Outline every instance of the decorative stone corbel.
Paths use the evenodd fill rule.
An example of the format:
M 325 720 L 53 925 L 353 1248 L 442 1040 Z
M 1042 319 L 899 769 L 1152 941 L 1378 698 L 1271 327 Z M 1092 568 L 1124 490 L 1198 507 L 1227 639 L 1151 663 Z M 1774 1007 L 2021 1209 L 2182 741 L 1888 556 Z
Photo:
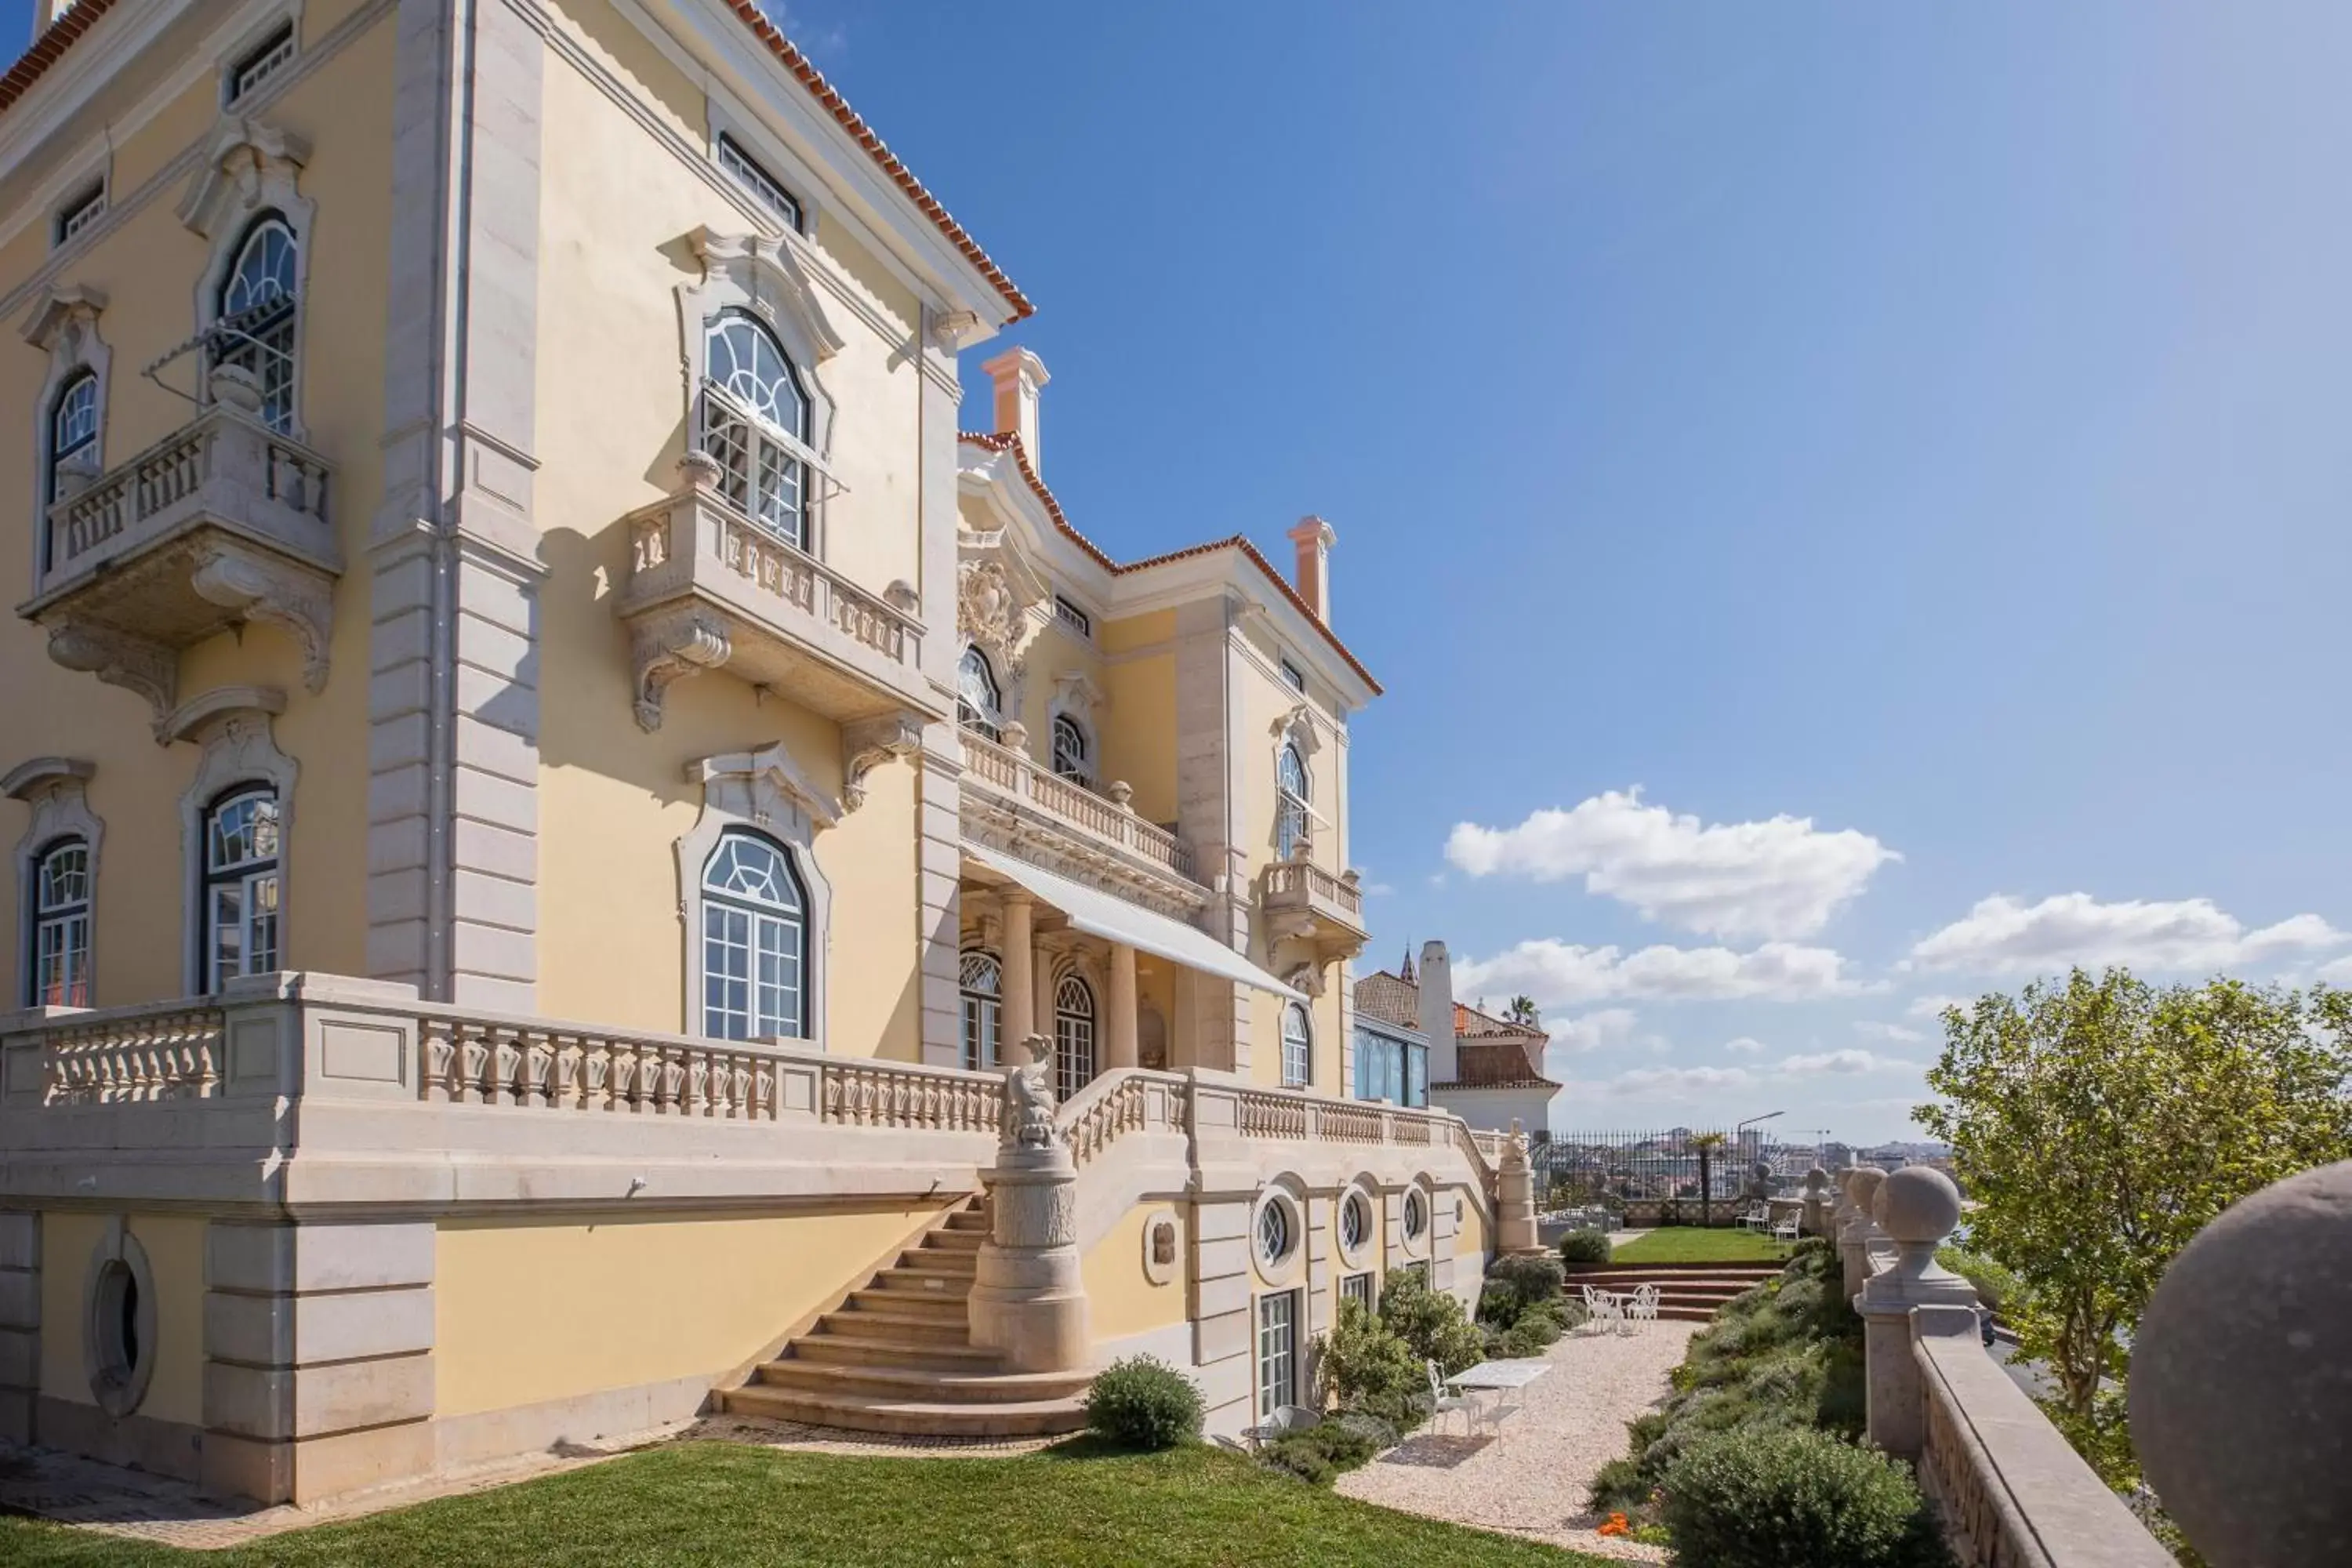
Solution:
M 631 653 L 635 690 L 635 716 L 641 729 L 649 733 L 660 729 L 666 689 L 679 679 L 725 665 L 732 650 L 723 622 L 715 615 L 693 607 L 638 621 L 631 630 Z
M 48 652 L 53 661 L 65 668 L 94 674 L 102 681 L 132 691 L 147 700 L 152 710 L 152 723 L 159 744 L 167 742 L 163 728 L 176 700 L 178 662 L 176 653 L 161 644 L 93 623 L 67 619 L 49 624 Z
M 200 550 L 189 584 L 200 597 L 247 619 L 278 626 L 291 635 L 304 652 L 304 688 L 314 694 L 323 691 L 329 674 L 329 643 L 332 612 L 331 590 L 315 574 L 288 568 L 263 552 L 210 542 Z
M 1108 694 L 1081 668 L 1062 672 L 1055 680 L 1055 704 L 1057 710 L 1076 719 L 1091 730 L 1096 726 L 1097 713 L 1109 706 Z
M 986 334 L 978 314 L 970 310 L 943 311 L 933 317 L 930 323 L 930 336 L 935 347 L 946 353 L 955 354 L 970 343 L 978 341 Z
M 226 222 L 262 207 L 286 205 L 292 199 L 298 175 L 311 153 L 306 138 L 250 118 L 232 117 L 218 124 L 204 161 L 176 210 L 184 225 L 206 238 L 218 238 Z
M 844 725 L 842 731 L 844 757 L 844 808 L 849 812 L 858 809 L 865 801 L 865 779 L 873 770 L 892 760 L 908 758 L 920 750 L 922 723 L 916 715 L 903 711 Z
M 27 343 L 55 355 L 62 345 L 69 345 L 72 333 L 88 331 L 106 307 L 109 299 L 103 291 L 84 284 L 54 285 L 45 289 L 19 331 Z
M 1308 962 L 1296 964 L 1288 973 L 1281 976 L 1285 984 L 1310 997 L 1318 999 L 1325 994 L 1326 986 L 1320 965 Z
M 1313 721 L 1313 712 L 1309 705 L 1300 701 L 1276 718 L 1270 728 L 1270 733 L 1279 742 L 1286 741 L 1297 747 L 1303 756 L 1312 757 L 1320 748 L 1320 738 Z

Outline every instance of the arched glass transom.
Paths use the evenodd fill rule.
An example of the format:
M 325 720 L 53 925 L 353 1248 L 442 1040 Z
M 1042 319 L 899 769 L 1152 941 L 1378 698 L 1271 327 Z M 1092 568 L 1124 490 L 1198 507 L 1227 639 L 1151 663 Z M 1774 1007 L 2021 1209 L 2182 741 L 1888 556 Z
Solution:
M 271 213 L 257 220 L 249 230 L 222 286 L 217 306 L 217 321 L 210 334 L 212 364 L 238 366 L 252 375 L 260 392 L 262 418 L 274 431 L 291 433 L 295 402 L 298 249 L 294 235 L 282 217 Z
M 203 963 L 206 991 L 216 992 L 231 978 L 273 972 L 280 967 L 281 847 L 281 806 L 274 790 L 265 786 L 240 786 L 216 802 L 206 816 L 203 880 Z
M 1261 1207 L 1256 1227 L 1256 1242 L 1261 1261 L 1269 1268 L 1280 1265 L 1289 1257 L 1293 1243 L 1293 1230 L 1287 1205 L 1277 1198 L 1267 1202 Z
M 90 864 L 89 845 L 80 837 L 56 841 L 42 851 L 33 863 L 29 977 L 26 1000 L 28 1005 L 89 1006 L 90 913 Z
M 1295 744 L 1285 744 L 1278 754 L 1276 847 L 1278 857 L 1286 860 L 1306 847 L 1308 838 L 1309 779 L 1303 758 Z
M 88 461 L 85 454 L 93 454 L 99 433 L 98 382 L 94 373 L 83 372 L 66 384 L 53 406 L 49 428 L 47 497 L 53 501 L 60 495 L 59 477 L 71 471 L 78 458 Z
M 1311 1027 L 1306 1006 L 1293 1001 L 1286 1005 L 1282 1017 L 1282 1062 L 1283 1082 L 1286 1087 L 1298 1087 L 1310 1083 L 1312 1054 Z
M 1095 773 L 1086 733 L 1076 721 L 1066 716 L 1056 715 L 1052 722 L 1052 767 L 1056 775 L 1090 787 L 1095 783 Z
M 744 312 L 730 310 L 710 319 L 706 327 L 705 380 L 700 425 L 702 449 L 719 464 L 722 494 L 761 528 L 794 548 L 808 549 L 807 469 L 800 453 L 809 438 L 810 404 L 797 372 L 767 326 Z
M 1002 967 L 995 956 L 982 950 L 967 950 L 961 955 L 960 978 L 962 1020 L 962 1066 L 971 1070 L 991 1069 L 998 1066 L 1002 1022 Z
M 716 1038 L 807 1037 L 805 899 L 787 854 L 766 837 L 732 830 L 722 837 L 705 865 L 702 880 L 704 1033 Z
M 959 666 L 958 717 L 960 724 L 993 742 L 1002 740 L 1003 721 L 1001 692 L 986 654 L 977 646 L 968 646 Z
M 1066 975 L 1056 985 L 1055 1019 L 1056 1096 L 1066 1101 L 1093 1079 L 1096 1069 L 1096 1014 L 1094 995 L 1085 979 L 1076 975 Z

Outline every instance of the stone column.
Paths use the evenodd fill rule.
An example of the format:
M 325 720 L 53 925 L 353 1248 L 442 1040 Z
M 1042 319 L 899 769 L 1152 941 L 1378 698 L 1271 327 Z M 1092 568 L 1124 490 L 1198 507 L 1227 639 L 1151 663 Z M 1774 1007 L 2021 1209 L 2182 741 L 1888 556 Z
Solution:
M 1138 1024 L 1139 1010 L 1136 951 L 1129 945 L 1113 942 L 1110 948 L 1108 1009 L 1106 1059 L 1103 1064 L 1106 1070 L 1139 1066 Z
M 1513 1120 L 1508 1139 L 1504 1143 L 1497 1180 L 1496 1209 L 1497 1220 L 1494 1247 L 1497 1256 L 1542 1250 L 1538 1238 L 1526 1135 L 1519 1120 Z
M 1885 1173 L 1875 1167 L 1854 1167 L 1844 1173 L 1844 1208 L 1847 1216 L 1838 1230 L 1837 1244 L 1842 1265 L 1844 1293 L 1849 1300 L 1858 1296 L 1869 1279 L 1869 1245 L 1877 1231 L 1870 1214 Z
M 1809 1170 L 1805 1177 L 1801 1227 L 1806 1236 L 1822 1236 L 1829 1234 L 1830 1193 L 1828 1173 L 1817 1164 Z
M 1075 1163 L 1054 1122 L 1053 1058 L 1050 1043 L 1034 1032 L 1020 1040 L 1025 1062 L 1006 1072 L 1006 1112 L 996 1161 L 985 1175 L 992 1213 L 991 1235 L 980 1248 L 968 1309 L 971 1343 L 998 1354 L 1010 1371 L 1041 1373 L 1076 1370 L 1087 1364 L 1092 1351 L 1076 1225 L 1076 1184 Z
M 1000 1050 L 1018 1043 L 1036 1032 L 1033 897 L 1024 889 L 1009 887 L 1003 894 L 1003 934 L 1002 972 L 1003 997 Z
M 1934 1258 L 1937 1247 L 1957 1226 L 1961 1216 L 1960 1194 L 1949 1177 L 1930 1167 L 1914 1165 L 1885 1177 L 1874 1199 L 1879 1225 L 1897 1245 L 1897 1258 L 1889 1269 L 1868 1278 L 1856 1305 L 1864 1321 L 1867 1393 L 1867 1436 L 1896 1458 L 1916 1462 L 1925 1444 L 1927 1391 L 1913 1347 L 1913 1311 L 1921 1308 L 1974 1308 L 1977 1297 L 1968 1282 L 1940 1267 Z M 1945 1314 L 1933 1314 L 1935 1332 L 1950 1332 Z

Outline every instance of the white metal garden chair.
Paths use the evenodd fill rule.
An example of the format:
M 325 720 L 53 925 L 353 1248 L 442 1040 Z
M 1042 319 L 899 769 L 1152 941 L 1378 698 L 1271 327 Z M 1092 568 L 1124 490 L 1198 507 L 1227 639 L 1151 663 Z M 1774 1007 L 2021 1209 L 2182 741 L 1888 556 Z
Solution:
M 1619 1296 L 1587 1283 L 1580 1286 L 1587 1313 L 1587 1323 L 1602 1332 L 1614 1331 L 1622 1321 L 1622 1300 Z
M 1458 1411 L 1465 1415 L 1465 1437 L 1474 1435 L 1477 1415 L 1477 1404 L 1472 1397 L 1448 1394 L 1436 1362 L 1425 1361 L 1425 1365 L 1433 1405 L 1432 1419 L 1433 1425 L 1437 1417 L 1449 1411 Z
M 1636 1288 L 1627 1304 L 1627 1311 L 1633 1326 L 1637 1331 L 1641 1324 L 1656 1322 L 1662 1296 L 1662 1288 L 1655 1284 L 1645 1284 Z
M 1768 1205 L 1759 1203 L 1750 1205 L 1739 1217 L 1741 1228 L 1759 1233 L 1769 1230 L 1772 1225 Z

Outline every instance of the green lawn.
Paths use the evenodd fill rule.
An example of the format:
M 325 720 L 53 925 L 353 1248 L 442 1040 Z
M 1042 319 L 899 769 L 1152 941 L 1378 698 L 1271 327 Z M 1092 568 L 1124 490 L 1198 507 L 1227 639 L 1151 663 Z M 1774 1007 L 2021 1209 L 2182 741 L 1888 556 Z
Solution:
M 232 1552 L 185 1552 L 22 1520 L 0 1518 L 0 1563 L 120 1564 L 127 1568 L 299 1568 L 562 1564 L 569 1568 L 722 1568 L 732 1564 L 821 1568 L 936 1568 L 1013 1563 L 1048 1568 L 1148 1563 L 1174 1568 L 1261 1564 L 1318 1568 L 1443 1563 L 1461 1568 L 1606 1568 L 1601 1559 L 1423 1520 L 1340 1498 L 1204 1445 L 1152 1456 L 1106 1455 L 1082 1441 L 1019 1458 L 859 1458 L 792 1453 L 717 1442 L 680 1444 L 507 1488 L 274 1537 Z
M 1675 1262 L 1780 1262 L 1788 1257 L 1789 1247 L 1751 1231 L 1735 1227 L 1712 1228 L 1678 1226 L 1657 1229 L 1614 1249 L 1614 1263 L 1646 1264 Z

